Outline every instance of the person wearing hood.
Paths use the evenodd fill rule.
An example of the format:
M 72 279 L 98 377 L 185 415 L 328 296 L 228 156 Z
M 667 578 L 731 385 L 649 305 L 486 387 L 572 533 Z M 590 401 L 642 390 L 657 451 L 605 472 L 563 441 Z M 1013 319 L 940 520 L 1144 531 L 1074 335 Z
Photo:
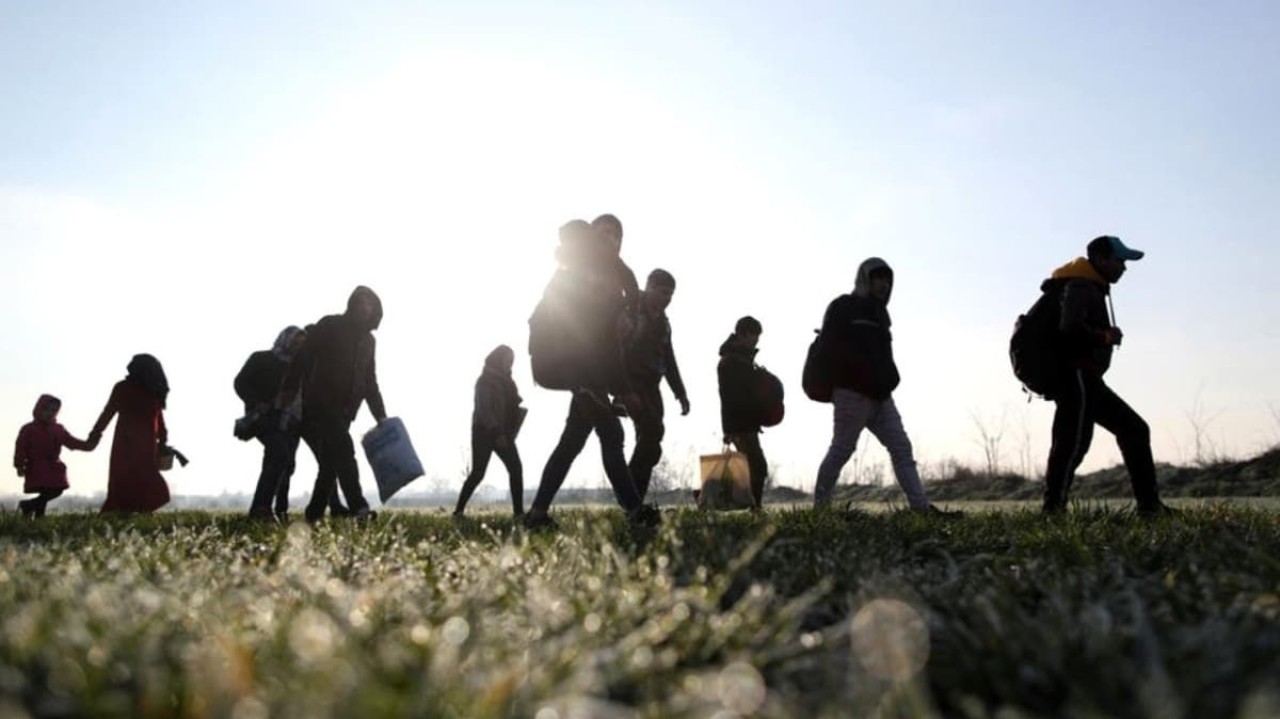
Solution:
M 897 482 L 906 495 L 909 507 L 916 511 L 941 513 L 929 500 L 920 478 L 911 443 L 892 395 L 901 380 L 892 352 L 891 320 L 887 308 L 893 290 L 894 272 L 883 259 L 872 257 L 862 263 L 857 271 L 854 292 L 833 299 L 825 312 L 821 334 L 828 347 L 832 377 L 833 433 L 829 448 L 819 468 L 815 488 L 815 508 L 829 505 L 841 471 L 855 451 L 858 439 L 864 429 L 869 430 L 888 451 Z
M 508 472 L 514 516 L 518 519 L 523 515 L 523 483 L 522 464 L 515 441 L 525 415 L 518 389 L 512 376 L 514 352 L 508 345 L 500 345 L 486 356 L 483 370 L 475 384 L 471 435 L 472 445 L 472 457 L 470 471 L 461 489 L 454 516 L 461 517 L 470 498 L 485 476 L 491 456 L 496 453 Z
M 1118 237 L 1103 235 L 1088 243 L 1085 257 L 1079 257 L 1053 271 L 1041 287 L 1043 293 L 1060 292 L 1057 352 L 1060 378 L 1048 396 L 1056 404 L 1051 445 L 1046 471 L 1043 510 L 1047 515 L 1064 512 L 1075 473 L 1090 447 L 1095 423 L 1115 435 L 1127 470 L 1139 513 L 1156 514 L 1170 512 L 1159 497 L 1148 424 L 1104 382 L 1104 376 L 1110 366 L 1114 350 L 1119 346 L 1124 334 L 1115 326 L 1109 306 L 1111 287 L 1125 274 L 1127 261 L 1141 260 L 1145 253 L 1127 247 Z
M 573 220 L 560 227 L 560 246 L 557 252 L 558 267 L 530 321 L 530 359 L 535 381 L 552 387 L 538 378 L 541 372 L 556 369 L 561 388 L 572 392 L 563 431 L 544 467 L 532 505 L 521 521 L 526 529 L 538 531 L 558 526 L 549 513 L 555 497 L 592 432 L 599 438 L 603 468 L 617 500 L 633 524 L 651 526 L 661 521 L 656 509 L 643 503 L 631 478 L 624 450 L 625 434 L 617 411 L 637 411 L 640 401 L 629 381 L 623 357 L 623 338 L 626 291 L 618 279 L 619 258 L 612 240 L 584 220 Z M 537 331 L 548 318 L 555 318 L 555 332 Z
M 66 465 L 60 460 L 61 448 L 91 452 L 95 444 L 72 436 L 57 420 L 62 401 L 52 395 L 44 394 L 39 397 L 33 410 L 33 421 L 21 427 L 16 441 L 14 463 L 17 474 L 24 479 L 23 492 L 38 496 L 20 501 L 18 508 L 25 517 L 44 517 L 48 502 L 58 497 L 69 487 Z
M 762 325 L 755 317 L 745 316 L 737 321 L 733 332 L 719 348 L 719 361 L 717 367 L 718 386 L 721 403 L 721 420 L 725 443 L 744 453 L 747 457 L 754 510 L 762 509 L 764 489 L 768 474 L 768 466 L 759 438 L 762 428 L 760 409 L 756 401 L 755 372 L 755 358 Z
M 374 516 L 362 492 L 350 427 L 365 402 L 375 420 L 380 424 L 387 416 L 376 373 L 376 343 L 373 333 L 380 325 L 383 315 L 382 302 L 369 287 L 358 286 L 349 297 L 345 313 L 322 317 L 308 333 L 284 380 L 278 406 L 289 407 L 301 390 L 302 416 L 301 431 L 319 466 L 314 491 L 305 512 L 308 523 L 322 519 L 339 482 L 353 517 L 366 518 Z
M 153 512 L 170 501 L 169 489 L 158 468 L 159 450 L 167 444 L 168 436 L 163 411 L 166 406 L 169 386 L 161 363 L 150 354 L 134 355 L 127 367 L 127 377 L 115 384 L 107 403 L 90 433 L 89 444 L 96 446 L 107 426 L 118 415 L 112 443 L 107 493 L 101 512 Z
M 283 522 L 287 518 L 289 482 L 295 468 L 295 458 L 300 435 L 301 397 L 297 397 L 289 406 L 279 406 L 280 390 L 291 363 L 306 340 L 306 331 L 292 324 L 278 334 L 271 349 L 252 353 L 234 380 L 235 391 L 244 403 L 246 419 L 252 422 L 255 436 L 263 446 L 263 460 L 249 512 L 251 518 Z

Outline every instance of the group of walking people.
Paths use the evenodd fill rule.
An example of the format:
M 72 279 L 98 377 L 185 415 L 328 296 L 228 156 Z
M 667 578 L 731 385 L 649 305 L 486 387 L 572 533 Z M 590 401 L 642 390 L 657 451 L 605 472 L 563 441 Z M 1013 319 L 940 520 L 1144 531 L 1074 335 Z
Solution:
M 461 517 L 496 453 L 509 477 L 513 513 L 531 530 L 555 527 L 550 508 L 571 467 L 593 432 L 599 441 L 603 468 L 617 501 L 633 524 L 651 526 L 659 521 L 658 511 L 646 500 L 665 432 L 664 381 L 686 416 L 691 404 L 676 360 L 667 313 L 678 283 L 669 270 L 653 269 L 642 288 L 620 254 L 624 228 L 616 216 L 605 214 L 590 222 L 575 219 L 560 227 L 556 268 L 529 320 L 528 354 L 535 384 L 567 394 L 565 426 L 543 469 L 531 507 L 525 511 L 523 467 L 516 441 L 526 414 L 512 372 L 517 353 L 504 343 L 491 350 L 475 383 L 470 466 L 454 511 Z M 332 516 L 374 517 L 362 491 L 350 426 L 365 403 L 379 425 L 388 417 L 377 379 L 375 331 L 383 318 L 382 302 L 370 288 L 356 287 L 344 312 L 280 331 L 271 349 L 251 354 L 233 384 L 246 409 L 235 435 L 261 442 L 264 457 L 248 515 L 256 520 L 286 520 L 289 490 L 299 444 L 305 442 L 317 461 L 317 477 L 303 517 L 310 523 Z M 1054 271 L 1042 286 L 1041 314 L 1051 318 L 1042 344 L 1047 379 L 1035 389 L 1057 405 L 1042 508 L 1051 514 L 1065 510 L 1072 480 L 1098 424 L 1116 435 L 1141 513 L 1161 513 L 1147 425 L 1102 379 L 1123 336 L 1108 311 L 1107 297 L 1129 262 L 1144 256 L 1110 235 L 1090 241 L 1084 255 Z M 892 396 L 901 379 L 893 355 L 889 306 L 895 271 L 881 258 L 869 258 L 858 267 L 852 291 L 830 301 L 805 367 L 804 388 L 810 398 L 833 404 L 833 436 L 816 475 L 814 503 L 829 506 L 842 471 L 866 429 L 884 445 L 911 510 L 946 515 L 931 503 L 919 475 L 912 445 Z M 37 517 L 68 485 L 60 449 L 93 451 L 112 418 L 118 414 L 104 511 L 147 512 L 166 504 L 170 493 L 157 467 L 171 455 L 163 413 L 169 386 L 159 361 L 145 353 L 134 357 L 87 439 L 78 440 L 57 423 L 60 400 L 43 394 L 17 440 L 15 467 L 32 497 L 19 503 L 24 514 Z M 759 440 L 763 429 L 782 421 L 781 383 L 754 362 L 763 326 L 752 316 L 743 316 L 720 348 L 717 372 L 724 442 L 747 455 L 753 509 L 762 509 L 769 467 Z M 630 419 L 635 433 L 632 456 L 625 457 L 623 418 Z

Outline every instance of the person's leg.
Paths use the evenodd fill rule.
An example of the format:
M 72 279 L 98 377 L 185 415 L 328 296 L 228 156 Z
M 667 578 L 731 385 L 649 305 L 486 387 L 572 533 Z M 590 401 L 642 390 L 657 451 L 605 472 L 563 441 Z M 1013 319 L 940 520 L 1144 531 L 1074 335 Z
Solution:
M 263 447 L 263 457 L 259 474 L 249 510 L 250 516 L 272 518 L 272 503 L 278 493 L 279 484 L 291 463 L 289 455 L 290 439 L 284 431 L 267 423 L 267 427 L 259 433 L 258 438 Z
M 914 509 L 926 509 L 930 504 L 920 478 L 916 461 L 913 454 L 913 448 L 893 399 L 890 397 L 881 402 L 878 411 L 872 416 L 868 428 L 888 451 L 897 481 L 907 497 L 909 506 Z
M 316 521 L 322 518 L 336 489 L 337 472 L 331 457 L 331 450 L 329 446 L 329 437 L 333 432 L 331 425 L 335 423 L 319 418 L 311 418 L 304 421 L 303 432 L 303 439 L 314 454 L 318 466 L 316 478 L 310 500 L 305 510 L 306 521 Z
M 342 422 L 335 430 L 329 442 L 333 452 L 333 460 L 335 464 L 338 484 L 347 501 L 347 507 L 353 515 L 360 515 L 369 512 L 369 505 L 363 494 L 359 478 L 359 470 L 356 458 L 354 445 L 350 432 L 350 422 Z
M 274 512 L 278 519 L 285 519 L 288 511 L 288 497 L 293 474 L 296 469 L 296 455 L 300 440 L 300 435 L 297 429 L 286 430 L 286 435 L 288 439 L 287 458 L 288 462 L 278 482 L 274 499 Z
M 853 454 L 860 434 L 876 410 L 876 402 L 861 394 L 844 388 L 837 388 L 832 393 L 833 413 L 833 431 L 831 443 L 820 465 L 815 485 L 815 508 L 829 504 L 841 471 Z
M 735 447 L 746 455 L 748 463 L 754 508 L 760 510 L 763 506 L 763 499 L 764 489 L 768 476 L 768 465 L 761 446 L 758 432 L 743 432 L 733 436 L 732 442 Z
M 661 442 L 665 434 L 663 401 L 659 383 L 645 384 L 639 391 L 644 410 L 633 416 L 635 431 L 635 442 L 629 465 L 629 470 L 637 492 L 643 501 L 647 493 L 653 470 L 661 458 L 662 454 Z
M 625 436 L 620 419 L 611 413 L 595 411 L 592 418 L 594 429 L 599 441 L 604 469 L 619 505 L 630 513 L 643 503 L 629 472 L 624 451 Z
M 462 515 L 470 498 L 484 477 L 494 448 L 494 438 L 492 432 L 478 426 L 473 425 L 471 433 L 472 450 L 470 471 L 462 486 L 455 509 L 454 515 Z
M 1056 407 L 1052 429 L 1052 441 L 1046 469 L 1043 511 L 1052 513 L 1065 510 L 1069 491 L 1075 470 L 1082 460 L 1087 450 L 1092 422 L 1088 414 L 1088 395 L 1083 373 L 1078 370 L 1072 372 L 1059 388 L 1054 399 Z
M 496 448 L 495 452 L 504 465 L 508 474 L 514 515 L 518 517 L 523 514 L 523 473 L 522 462 L 515 442 L 511 442 L 505 446 Z
M 48 489 L 41 490 L 37 496 L 31 500 L 30 506 L 35 517 L 45 517 L 48 503 L 63 494 L 64 489 Z
M 1155 511 L 1161 508 L 1148 424 L 1099 377 L 1089 383 L 1092 391 L 1091 414 L 1095 422 L 1115 436 L 1130 478 L 1134 498 L 1140 511 Z
M 575 394 L 570 403 L 568 415 L 559 441 L 546 463 L 530 513 L 536 516 L 545 515 L 548 511 L 573 462 L 583 449 L 592 429 L 592 424 L 588 416 L 585 404 L 586 400 L 582 400 Z

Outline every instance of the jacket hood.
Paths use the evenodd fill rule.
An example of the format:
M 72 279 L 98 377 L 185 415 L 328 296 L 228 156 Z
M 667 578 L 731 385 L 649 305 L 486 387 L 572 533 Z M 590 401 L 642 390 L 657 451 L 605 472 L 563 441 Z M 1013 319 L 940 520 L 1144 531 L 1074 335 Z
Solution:
M 505 375 L 509 374 L 506 363 L 514 363 L 514 352 L 508 345 L 499 345 L 486 356 L 483 369 Z
M 42 394 L 38 399 L 32 411 L 33 418 L 38 420 L 42 409 L 51 404 L 55 404 L 60 408 L 61 404 L 61 400 L 54 396 L 49 394 Z
M 754 358 L 758 352 L 758 348 L 746 348 L 736 343 L 734 334 L 730 334 L 728 338 L 722 343 L 719 349 L 719 355 L 722 357 L 736 355 L 744 357 L 749 360 L 754 361 Z
M 367 324 L 366 329 L 371 331 L 378 329 L 383 318 L 383 309 L 381 301 L 374 291 L 365 286 L 357 286 L 348 299 L 346 313 L 349 317 L 353 311 L 354 305 L 358 297 L 364 295 L 370 298 L 373 304 L 374 310 L 370 320 Z
M 302 329 L 296 326 L 291 325 L 280 332 L 277 336 L 272 347 L 272 353 L 278 358 L 286 360 L 291 359 L 291 355 L 289 351 L 289 347 L 294 338 L 305 332 Z
M 1082 279 L 1105 285 L 1109 284 L 1105 278 L 1094 268 L 1087 258 L 1079 257 L 1055 269 L 1051 274 L 1050 279 L 1055 280 Z
M 871 297 L 871 274 L 879 269 L 888 270 L 892 276 L 893 271 L 886 261 L 877 257 L 871 257 L 862 262 L 857 272 L 855 283 L 854 294 L 861 297 Z M 890 296 L 893 291 L 891 285 Z M 886 296 L 886 305 L 889 300 Z

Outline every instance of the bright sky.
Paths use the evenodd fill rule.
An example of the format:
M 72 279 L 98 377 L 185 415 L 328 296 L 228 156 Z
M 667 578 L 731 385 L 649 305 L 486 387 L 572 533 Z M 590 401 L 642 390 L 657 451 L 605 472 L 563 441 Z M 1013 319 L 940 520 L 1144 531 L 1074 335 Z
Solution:
M 355 284 L 374 287 L 387 308 L 379 340 L 379 376 L 390 413 L 403 417 L 434 486 L 459 486 L 467 460 L 472 385 L 487 351 L 501 342 L 518 349 L 517 381 L 531 410 L 520 447 L 532 489 L 562 425 L 568 396 L 533 387 L 527 368 L 526 320 L 551 272 L 558 225 L 613 211 L 625 224 L 624 256 L 641 277 L 661 265 L 680 281 L 670 315 L 694 413 L 681 419 L 669 404 L 667 455 L 692 477 L 698 453 L 719 450 L 716 350 L 738 316 L 751 313 L 764 323 L 759 360 L 788 382 L 788 419 L 762 439 L 782 483 L 809 488 L 830 436 L 830 407 L 807 401 L 798 386 L 803 354 L 828 300 L 851 289 L 858 262 L 876 254 L 895 267 L 895 349 L 904 380 L 896 397 L 922 463 L 982 462 L 975 419 L 1004 429 L 1004 464 L 1041 472 L 1053 406 L 1025 401 L 1006 361 L 1008 332 L 1047 274 L 1105 232 L 1148 252 L 1115 289 L 1115 308 L 1126 338 L 1107 379 L 1152 425 L 1157 461 L 1193 461 L 1196 422 L 1210 451 L 1241 456 L 1280 441 L 1280 295 L 1275 278 L 1280 220 L 1280 7 L 1264 0 L 1205 4 L 1069 2 L 544 2 L 33 2 L 0 0 L 0 338 L 0 410 L 12 438 L 42 391 L 63 398 L 62 423 L 84 436 L 133 353 L 152 352 L 164 363 L 173 389 L 167 414 L 172 440 L 193 462 L 167 475 L 175 494 L 252 492 L 261 452 L 230 433 L 241 406 L 230 383 L 249 352 L 266 348 L 281 328 L 340 311 Z M 75 494 L 105 490 L 108 441 L 92 454 L 66 453 Z M 593 439 L 570 475 L 570 485 L 601 486 L 599 453 Z M 1119 460 L 1112 437 L 1100 431 L 1085 469 Z M 316 465 L 303 447 L 294 491 L 308 493 Z M 506 473 L 495 461 L 484 487 L 505 493 Z M 888 461 L 871 437 L 866 463 Z M 0 492 L 18 492 L 21 481 L 11 473 Z M 366 495 L 377 498 L 362 458 Z M 352 433 L 372 425 L 363 411 Z

